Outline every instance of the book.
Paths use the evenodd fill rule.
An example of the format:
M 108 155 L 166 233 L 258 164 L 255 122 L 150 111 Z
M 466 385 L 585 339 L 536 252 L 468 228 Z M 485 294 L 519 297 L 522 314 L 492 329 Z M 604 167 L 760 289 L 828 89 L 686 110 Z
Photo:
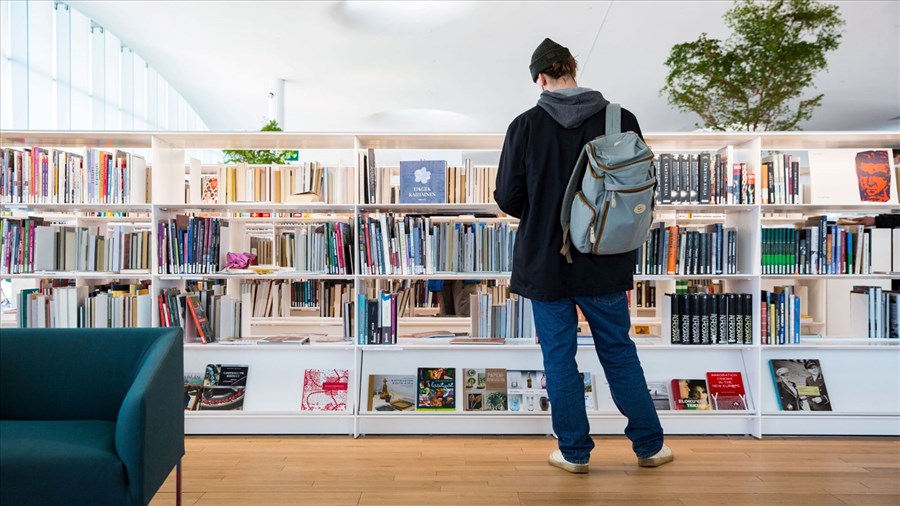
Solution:
M 415 410 L 417 384 L 415 375 L 369 375 L 369 381 L 367 403 L 367 410 L 380 412 L 409 411 Z
M 426 161 L 400 161 L 400 203 L 424 203 L 433 204 L 446 202 L 445 178 L 447 167 L 446 161 Z
M 347 404 L 349 381 L 349 369 L 308 369 L 304 370 L 300 407 L 301 411 L 318 412 L 330 412 L 347 411 Z
M 821 364 L 818 359 L 770 359 L 769 362 L 780 411 L 832 411 L 831 400 L 827 390 Z
M 811 197 L 811 204 L 898 204 L 897 182 L 894 176 L 894 163 L 890 149 L 871 148 L 873 149 L 825 149 L 809 150 Z
M 748 409 L 746 395 L 741 372 L 707 372 L 706 377 L 709 390 L 709 397 L 714 410 L 744 410 Z
M 248 365 L 232 365 L 210 364 L 206 366 L 203 381 L 202 390 L 198 410 L 243 410 L 249 369 Z
M 654 408 L 658 411 L 666 411 L 672 409 L 672 401 L 669 392 L 669 382 L 665 381 L 648 381 L 647 384 L 648 390 L 654 405 Z
M 464 401 L 463 407 L 465 411 L 507 411 L 508 407 L 507 400 L 507 386 L 506 369 L 481 369 L 463 368 L 462 374 Z
M 417 411 L 456 411 L 456 381 L 454 368 L 418 368 L 416 408 Z
M 546 387 L 546 377 L 543 370 L 507 370 L 507 389 L 509 412 L 521 412 L 550 411 L 550 402 Z
M 584 388 L 584 397 L 585 407 L 587 411 L 591 411 L 596 410 L 596 398 L 593 385 L 592 374 L 589 372 L 579 372 Z
M 673 379 L 671 382 L 671 387 L 675 409 L 678 410 L 711 410 L 706 380 L 702 379 Z
M 184 411 L 195 411 L 199 409 L 200 400 L 203 387 L 204 374 L 200 373 L 184 373 Z

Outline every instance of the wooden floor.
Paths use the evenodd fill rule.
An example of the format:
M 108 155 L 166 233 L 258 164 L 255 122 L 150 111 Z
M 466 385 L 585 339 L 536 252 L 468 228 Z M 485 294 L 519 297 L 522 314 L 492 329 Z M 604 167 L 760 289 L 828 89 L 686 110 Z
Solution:
M 590 475 L 573 475 L 546 464 L 548 453 L 555 448 L 555 440 L 547 437 L 400 437 L 370 436 L 357 439 L 346 437 L 187 437 L 183 471 L 183 505 L 454 505 L 589 505 L 610 504 L 633 505 L 900 505 L 900 440 L 880 438 L 803 439 L 783 438 L 672 437 L 667 440 L 675 453 L 675 462 L 657 469 L 638 468 L 627 440 L 621 437 L 601 438 L 593 454 Z M 150 505 L 174 505 L 174 472 Z

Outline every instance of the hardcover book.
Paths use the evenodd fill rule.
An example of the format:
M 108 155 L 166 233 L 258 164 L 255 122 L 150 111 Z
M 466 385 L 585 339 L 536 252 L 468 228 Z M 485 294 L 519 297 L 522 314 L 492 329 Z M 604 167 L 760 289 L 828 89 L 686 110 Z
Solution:
M 708 397 L 708 388 L 705 380 L 701 379 L 673 379 L 671 382 L 674 404 L 676 410 L 710 410 L 711 408 Z
M 507 375 L 507 387 L 509 411 L 514 412 L 550 411 L 550 406 L 549 396 L 546 390 L 546 377 L 543 370 L 508 370 Z
M 811 204 L 897 204 L 898 200 L 893 158 L 890 149 L 826 149 L 808 151 L 809 156 L 811 185 Z
M 416 377 L 412 375 L 369 375 L 369 381 L 367 411 L 389 412 L 398 411 L 411 411 L 415 410 L 416 394 Z
M 347 410 L 347 403 L 349 379 L 349 371 L 345 369 L 306 369 L 304 373 L 301 400 L 301 411 L 320 411 L 331 412 Z
M 418 368 L 418 383 L 416 411 L 456 411 L 456 395 L 455 368 Z
M 463 374 L 464 402 L 463 406 L 465 411 L 507 411 L 508 407 L 507 398 L 507 386 L 506 369 L 499 368 L 489 369 L 475 369 L 465 368 Z
M 816 359 L 799 360 L 795 359 L 773 359 L 769 361 L 780 410 L 785 411 L 832 411 L 830 399 L 825 382 L 820 362 Z
M 400 203 L 446 203 L 445 180 L 447 162 L 442 161 L 400 161 Z
M 709 372 L 706 374 L 709 391 L 709 396 L 713 409 L 718 410 L 748 410 L 745 389 L 743 383 L 741 372 Z
M 247 365 L 232 365 L 208 364 L 203 379 L 202 391 L 198 408 L 200 410 L 242 410 L 243 406 L 249 368 Z

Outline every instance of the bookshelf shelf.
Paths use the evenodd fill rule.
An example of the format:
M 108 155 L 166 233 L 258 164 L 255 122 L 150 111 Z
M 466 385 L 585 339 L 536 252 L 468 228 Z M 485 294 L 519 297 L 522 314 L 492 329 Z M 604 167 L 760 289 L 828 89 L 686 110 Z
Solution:
M 503 146 L 503 134 L 309 133 L 43 132 L 0 132 L 0 146 L 21 149 L 41 146 L 80 149 L 137 150 L 152 163 L 148 204 L 0 203 L 0 214 L 13 219 L 43 217 L 47 222 L 93 228 L 121 224 L 151 231 L 152 245 L 158 245 L 158 224 L 183 214 L 220 219 L 232 235 L 222 251 L 250 251 L 248 236 L 277 238 L 293 226 L 331 221 L 350 224 L 351 275 L 286 271 L 258 274 L 243 271 L 206 274 L 156 274 L 160 250 L 150 247 L 152 272 L 83 272 L 61 271 L 0 275 L 12 282 L 14 292 L 48 279 L 74 280 L 76 286 L 92 286 L 95 280 L 150 280 L 154 324 L 158 319 L 156 296 L 164 289 L 181 289 L 199 280 L 215 280 L 231 295 L 239 292 L 245 281 L 345 281 L 351 298 L 405 281 L 483 279 L 504 286 L 511 278 L 510 272 L 440 272 L 432 274 L 360 274 L 358 222 L 363 215 L 429 215 L 432 223 L 472 220 L 515 223 L 493 203 L 435 204 L 366 204 L 362 158 L 369 149 L 392 151 L 380 168 L 397 167 L 396 158 L 407 152 L 434 150 L 433 157 L 496 153 Z M 655 286 L 657 307 L 632 311 L 633 325 L 650 325 L 655 336 L 634 338 L 649 380 L 701 376 L 708 371 L 741 371 L 754 411 L 659 412 L 667 432 L 701 434 L 891 434 L 900 433 L 900 409 L 889 403 L 882 413 L 869 411 L 878 395 L 865 389 L 835 400 L 835 407 L 849 410 L 827 414 L 775 412 L 769 358 L 821 359 L 830 391 L 851 384 L 879 385 L 881 390 L 900 391 L 900 378 L 895 372 L 900 340 L 840 339 L 831 336 L 859 334 L 835 328 L 834 320 L 846 320 L 847 304 L 833 303 L 824 292 L 843 283 L 890 285 L 900 274 L 838 275 L 760 275 L 762 228 L 801 225 L 809 216 L 865 216 L 900 212 L 900 206 L 846 204 L 750 205 L 657 204 L 657 221 L 695 231 L 717 222 L 738 232 L 737 274 L 635 275 L 634 280 Z M 540 346 L 533 343 L 494 345 L 450 344 L 448 339 L 401 339 L 397 345 L 359 345 L 348 342 L 308 344 L 185 344 L 185 359 L 194 369 L 209 363 L 245 363 L 251 366 L 248 395 L 266 403 L 245 406 L 246 412 L 186 412 L 186 431 L 197 434 L 308 434 L 551 433 L 548 413 L 479 413 L 459 412 L 389 414 L 361 411 L 369 374 L 415 373 L 416 366 L 503 367 L 513 370 L 542 370 Z M 353 186 L 333 203 L 297 203 L 241 202 L 205 205 L 184 190 L 192 175 L 184 154 L 193 149 L 301 149 L 305 156 L 316 150 L 333 152 L 327 170 L 342 169 Z M 674 293 L 685 281 L 712 280 L 728 291 L 753 294 L 753 344 L 675 345 L 668 343 L 663 293 Z M 886 147 L 900 147 L 900 134 L 867 132 L 649 133 L 644 136 L 656 153 L 727 153 L 730 163 L 742 163 L 759 177 L 763 151 Z M 812 332 L 825 337 L 804 339 L 799 345 L 761 345 L 759 291 L 786 284 L 808 288 Z M 348 413 L 303 413 L 285 408 L 298 405 L 303 368 L 338 368 L 350 370 Z M 343 318 L 308 316 L 250 318 L 250 339 L 282 332 L 343 332 Z M 626 420 L 600 397 L 604 377 L 592 345 L 578 345 L 579 369 L 593 372 L 600 410 L 588 412 L 594 433 L 620 432 Z M 400 334 L 428 330 L 468 331 L 468 318 L 399 317 Z M 99 212 L 133 216 L 90 216 Z M 219 175 L 207 166 L 205 178 Z M 809 186 L 810 172 L 799 176 Z

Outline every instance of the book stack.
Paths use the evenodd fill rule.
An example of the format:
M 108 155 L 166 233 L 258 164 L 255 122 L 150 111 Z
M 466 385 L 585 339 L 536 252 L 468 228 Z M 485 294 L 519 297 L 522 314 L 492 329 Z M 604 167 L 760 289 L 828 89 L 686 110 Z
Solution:
M 801 308 L 802 300 L 800 296 L 796 294 L 796 288 L 792 285 L 781 287 L 776 287 L 774 291 L 761 291 L 760 317 L 761 325 L 761 344 L 768 345 L 800 344 L 801 330 Z
M 879 286 L 854 286 L 850 293 L 850 319 L 852 326 L 853 337 L 862 337 L 878 339 L 900 339 L 900 291 L 886 290 Z
M 374 275 L 409 274 L 415 275 L 454 272 L 468 273 L 507 272 L 511 270 L 516 232 L 516 227 L 507 222 L 487 222 L 436 221 L 429 217 L 409 216 L 395 216 L 391 214 L 361 214 L 358 223 L 360 239 L 359 243 L 362 274 Z
M 635 253 L 635 274 L 654 275 L 716 275 L 737 273 L 737 259 L 738 241 L 736 228 L 724 228 L 722 224 L 711 224 L 702 229 L 697 229 L 675 226 L 666 227 L 664 223 L 652 228 L 647 240 Z
M 0 149 L 0 203 L 139 204 L 149 202 L 146 161 L 141 157 L 120 151 L 109 152 L 86 148 L 84 156 L 58 150 L 36 147 L 28 149 Z
M 163 289 L 158 296 L 160 327 L 180 326 L 184 330 L 185 342 L 198 341 L 205 344 L 218 341 L 225 338 L 249 336 L 250 315 L 252 300 L 248 289 L 242 286 L 240 299 L 225 293 L 225 285 L 208 281 L 198 282 L 184 291 L 174 288 Z
M 891 255 L 893 235 L 900 237 L 900 229 L 871 228 L 860 225 L 839 225 L 823 216 L 807 219 L 806 226 L 799 228 L 790 227 L 762 228 L 762 274 L 812 275 L 889 273 L 895 270 Z
M 470 336 L 474 338 L 499 338 L 505 340 L 527 340 L 533 342 L 536 334 L 530 299 L 514 295 L 506 298 L 504 303 L 494 305 L 493 293 L 479 292 L 470 296 L 470 315 L 471 321 Z
M 24 289 L 19 293 L 17 323 L 20 328 L 119 328 L 150 327 L 152 322 L 152 301 L 147 282 L 136 284 L 107 284 L 92 286 L 74 286 L 68 281 L 43 281 L 40 288 Z
M 218 272 L 220 267 L 220 250 L 223 221 L 218 218 L 178 215 L 170 220 L 160 220 L 157 231 L 158 245 L 158 268 L 160 274 L 210 274 Z
M 734 163 L 729 172 L 727 156 L 703 152 L 699 154 L 683 154 L 661 153 L 657 160 L 659 185 L 657 189 L 656 200 L 658 204 L 754 204 L 754 196 L 755 176 L 744 163 Z
M 761 169 L 760 200 L 762 204 L 801 204 L 800 181 L 800 159 L 790 154 L 774 153 L 763 156 Z
M 355 309 L 349 306 L 345 314 L 345 329 L 348 325 L 347 317 L 355 310 L 356 314 L 356 332 L 357 344 L 364 345 L 373 345 L 396 344 L 398 336 L 398 294 L 383 291 L 379 291 L 371 298 L 362 293 L 358 293 Z
M 753 332 L 752 294 L 730 293 L 715 294 L 695 293 L 693 294 L 665 294 L 669 299 L 667 304 L 668 314 L 664 314 L 664 322 L 669 322 L 671 330 L 671 344 L 696 345 L 731 344 L 746 345 L 752 344 Z

